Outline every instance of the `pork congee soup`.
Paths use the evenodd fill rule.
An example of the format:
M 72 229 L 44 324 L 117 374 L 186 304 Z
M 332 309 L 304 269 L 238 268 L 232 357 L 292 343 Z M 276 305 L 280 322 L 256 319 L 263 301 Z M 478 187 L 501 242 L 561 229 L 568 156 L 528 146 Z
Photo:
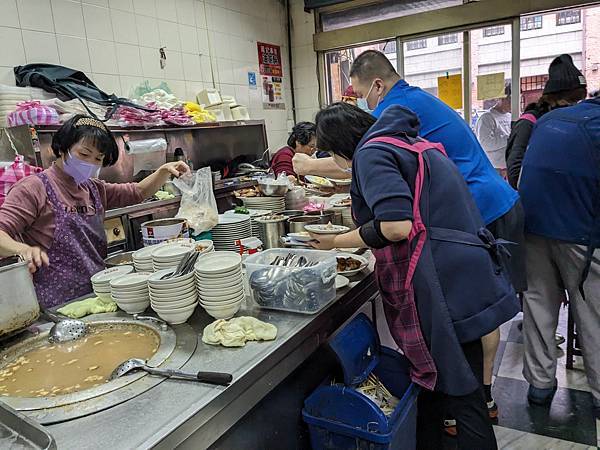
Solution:
M 157 351 L 160 341 L 158 334 L 146 327 L 134 325 L 112 325 L 92 327 L 89 334 L 80 340 L 55 344 L 50 344 L 45 340 L 5 364 L 0 363 L 0 396 L 23 397 L 51 397 L 75 392 L 97 386 L 105 382 L 116 367 L 125 360 L 132 358 L 150 359 Z

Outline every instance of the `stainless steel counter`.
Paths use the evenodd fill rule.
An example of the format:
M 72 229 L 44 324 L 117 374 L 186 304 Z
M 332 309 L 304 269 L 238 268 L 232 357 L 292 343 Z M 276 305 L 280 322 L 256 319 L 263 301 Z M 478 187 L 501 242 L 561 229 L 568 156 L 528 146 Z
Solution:
M 202 449 L 211 445 L 282 381 L 367 302 L 376 296 L 377 290 L 371 273 L 338 292 L 338 298 L 318 315 L 303 315 L 250 308 L 242 311 L 237 315 L 251 315 L 278 326 L 277 340 L 269 342 L 251 342 L 242 348 L 229 348 L 209 346 L 201 342 L 202 329 L 213 320 L 199 308 L 188 323 L 199 333 L 198 348 L 183 368 L 190 371 L 209 370 L 233 373 L 234 381 L 229 387 L 216 387 L 199 383 L 168 380 L 133 399 L 107 410 L 82 418 L 50 426 L 48 430 L 56 440 L 59 449 L 138 449 L 155 448 L 162 449 L 185 448 Z

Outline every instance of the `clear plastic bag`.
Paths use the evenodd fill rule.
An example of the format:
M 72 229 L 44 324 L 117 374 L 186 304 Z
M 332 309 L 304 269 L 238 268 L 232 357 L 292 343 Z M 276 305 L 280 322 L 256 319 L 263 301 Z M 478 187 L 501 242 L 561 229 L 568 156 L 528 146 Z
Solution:
M 181 191 L 182 197 L 179 210 L 176 217 L 186 219 L 190 227 L 194 229 L 195 235 L 209 230 L 218 224 L 218 211 L 212 185 L 212 179 L 210 167 L 205 167 L 200 169 L 193 174 L 186 174 L 173 181 L 174 185 Z

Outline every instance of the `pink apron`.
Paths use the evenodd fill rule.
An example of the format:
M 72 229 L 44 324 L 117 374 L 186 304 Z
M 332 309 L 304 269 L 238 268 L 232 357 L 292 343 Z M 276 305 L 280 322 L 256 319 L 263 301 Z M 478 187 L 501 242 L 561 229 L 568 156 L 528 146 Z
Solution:
M 37 175 L 44 185 L 54 213 L 55 229 L 53 240 L 48 253 L 50 263 L 49 267 L 42 267 L 34 275 L 34 282 L 39 303 L 46 308 L 56 306 L 91 292 L 92 290 L 90 279 L 92 275 L 104 269 L 104 259 L 107 253 L 107 243 L 103 225 L 104 210 L 97 187 L 92 181 L 86 181 L 95 210 L 95 215 L 89 215 L 66 211 L 65 205 L 60 201 L 54 188 L 44 172 Z

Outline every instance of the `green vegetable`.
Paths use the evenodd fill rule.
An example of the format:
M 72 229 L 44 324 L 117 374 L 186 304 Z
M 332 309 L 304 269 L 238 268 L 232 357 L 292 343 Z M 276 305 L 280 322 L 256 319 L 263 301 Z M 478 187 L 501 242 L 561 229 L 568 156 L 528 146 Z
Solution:
M 234 213 L 239 214 L 250 214 L 250 211 L 244 206 L 237 206 L 234 211 Z

